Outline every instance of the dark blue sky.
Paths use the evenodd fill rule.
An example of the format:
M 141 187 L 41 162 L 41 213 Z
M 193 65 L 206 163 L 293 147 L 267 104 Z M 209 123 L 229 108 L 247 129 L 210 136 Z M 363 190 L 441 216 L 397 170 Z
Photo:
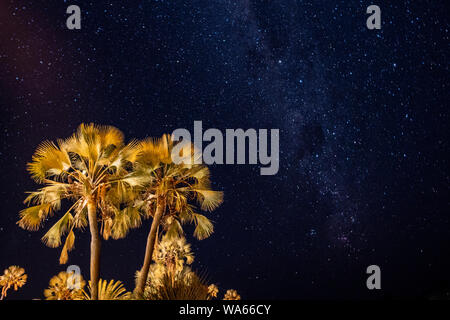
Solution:
M 38 232 L 26 232 L 15 225 L 26 192 L 36 188 L 24 168 L 37 146 L 42 140 L 68 137 L 82 121 L 113 125 L 122 130 L 127 139 L 154 136 L 180 128 L 193 129 L 193 120 L 202 120 L 204 128 L 280 128 L 280 170 L 276 176 L 259 176 L 259 166 L 212 166 L 214 187 L 225 192 L 225 203 L 210 216 L 217 228 L 213 236 L 200 242 L 191 238 L 192 230 L 186 228 L 196 256 L 193 268 L 205 272 L 223 290 L 234 287 L 244 298 L 348 298 L 423 297 L 450 288 L 450 266 L 448 140 L 449 64 L 448 6 L 442 1 L 249 1 L 79 1 L 4 1 L 0 5 L 0 86 L 1 128 L 0 155 L 2 212 L 0 216 L 0 269 L 16 263 L 28 270 L 29 283 L 11 298 L 41 298 L 50 277 L 66 268 L 58 264 L 59 250 L 47 248 L 40 240 L 49 224 Z M 134 273 L 142 263 L 149 221 L 123 240 L 103 242 L 101 278 L 122 280 L 131 291 Z M 84 277 L 88 277 L 89 234 L 86 230 L 79 238 L 68 264 L 80 264 Z M 382 292 L 369 292 L 365 285 L 367 265 L 379 264 L 382 274 Z M 81 6 L 82 29 L 71 31 L 65 27 L 66 9 L 71 3 Z M 373 3 L 381 6 L 382 30 L 367 30 L 365 9 Z

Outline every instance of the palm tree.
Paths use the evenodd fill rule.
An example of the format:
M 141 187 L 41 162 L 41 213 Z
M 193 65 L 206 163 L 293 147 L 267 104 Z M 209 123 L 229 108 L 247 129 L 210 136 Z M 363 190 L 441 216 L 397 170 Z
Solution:
M 191 271 L 188 273 L 183 273 L 185 277 L 177 277 L 174 282 L 169 274 L 165 273 L 160 280 L 160 284 L 152 290 L 146 291 L 144 298 L 147 300 L 211 300 L 207 282 L 204 278 Z
M 217 297 L 219 289 L 218 288 L 215 284 L 212 284 L 208 286 L 208 295 L 210 299 L 215 298 Z
M 205 277 L 197 275 L 189 266 L 195 260 L 189 244 L 187 244 L 184 237 L 175 237 L 171 238 L 166 234 L 156 246 L 153 256 L 154 263 L 150 266 L 148 278 L 142 298 L 146 300 L 207 300 L 211 299 L 211 291 L 212 287 L 208 285 Z M 138 270 L 137 275 L 137 279 L 139 279 L 140 272 Z
M 100 279 L 98 285 L 98 300 L 127 300 L 131 298 L 131 292 L 127 292 L 123 285 L 121 281 L 110 280 L 109 283 L 105 280 Z M 91 282 L 89 281 L 88 289 L 90 294 L 83 291 L 84 295 L 83 300 L 94 300 L 92 296 L 92 291 Z
M 7 292 L 12 286 L 16 292 L 20 287 L 26 284 L 27 279 L 27 275 L 24 269 L 13 265 L 4 270 L 4 274 L 0 278 L 0 287 L 2 287 L 2 291 L 1 295 L 0 300 L 2 300 L 7 296 Z
M 83 289 L 85 286 L 85 282 L 80 274 L 78 280 L 73 274 L 62 271 L 57 275 L 51 278 L 50 280 L 48 289 L 44 289 L 44 295 L 47 300 L 83 300 Z
M 194 256 L 191 250 L 190 244 L 186 243 L 185 237 L 175 237 L 171 238 L 166 234 L 159 243 L 155 247 L 153 254 L 153 259 L 154 263 L 150 266 L 145 291 L 150 287 L 156 287 L 160 285 L 164 275 L 168 276 L 170 280 L 174 283 L 176 279 L 181 277 L 188 278 L 185 274 L 189 274 L 192 271 L 184 265 L 190 265 L 194 260 Z M 140 277 L 140 271 L 136 271 L 136 282 Z
M 164 265 L 171 279 L 174 281 L 176 274 L 182 271 L 185 264 L 190 265 L 194 260 L 194 256 L 191 250 L 190 244 L 186 243 L 185 237 L 177 237 L 171 238 L 167 235 L 165 235 L 160 243 L 156 246 L 155 251 L 153 255 L 154 262 Z
M 97 299 L 97 285 L 99 278 L 100 267 L 99 263 L 101 243 L 100 234 L 107 240 L 110 236 L 117 238 L 123 237 L 128 229 L 139 226 L 141 217 L 138 211 L 129 205 L 120 211 L 120 204 L 130 196 L 124 196 L 130 192 L 130 188 L 140 185 L 140 179 L 127 172 L 139 151 L 138 144 L 135 140 L 125 146 L 123 134 L 116 128 L 109 126 L 99 126 L 92 124 L 81 124 L 76 133 L 66 140 L 58 140 L 56 144 L 49 141 L 43 142 L 37 149 L 28 168 L 34 180 L 45 186 L 30 194 L 24 201 L 29 207 L 20 212 L 19 227 L 30 230 L 37 230 L 45 220 L 61 208 L 61 203 L 64 199 L 72 202 L 71 207 L 49 230 L 42 239 L 47 246 L 58 247 L 62 244 L 61 237 L 67 234 L 60 258 L 60 263 L 65 264 L 68 259 L 68 252 L 73 249 L 75 240 L 74 228 L 85 228 L 88 224 L 91 236 L 90 277 L 93 283 L 92 294 L 93 299 Z M 99 221 L 102 225 L 99 231 Z
M 143 294 L 159 228 L 162 225 L 166 233 L 170 236 L 183 235 L 182 224 L 189 223 L 195 223 L 194 236 L 200 240 L 209 237 L 213 231 L 213 225 L 209 219 L 203 215 L 195 212 L 195 206 L 191 203 L 196 201 L 202 210 L 211 211 L 218 207 L 221 203 L 223 198 L 223 193 L 211 190 L 210 174 L 209 169 L 205 165 L 184 163 L 178 164 L 171 160 L 175 145 L 169 135 L 163 135 L 162 139 L 148 139 L 141 143 L 140 151 L 134 166 L 134 173 L 138 176 L 145 177 L 148 183 L 141 194 L 141 198 L 135 206 L 140 208 L 143 212 L 145 217 L 151 216 L 153 218 L 147 241 L 144 260 L 134 293 L 139 297 Z M 193 148 L 183 148 L 179 154 L 183 157 L 194 157 L 199 156 Z
M 233 289 L 228 289 L 230 290 L 227 290 L 225 295 L 224 296 L 223 300 L 241 300 L 241 296 L 237 293 L 237 291 Z

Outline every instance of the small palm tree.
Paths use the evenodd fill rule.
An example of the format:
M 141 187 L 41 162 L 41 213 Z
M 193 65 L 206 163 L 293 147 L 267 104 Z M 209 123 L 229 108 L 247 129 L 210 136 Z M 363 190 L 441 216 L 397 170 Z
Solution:
M 150 267 L 146 285 L 142 298 L 149 300 L 164 300 L 181 299 L 183 298 L 193 300 L 203 300 L 208 292 L 208 287 L 204 278 L 197 276 L 188 266 L 195 260 L 189 244 L 187 244 L 184 237 L 177 237 L 171 238 L 167 235 L 164 235 L 156 247 L 153 254 L 153 263 Z M 140 271 L 136 271 L 136 282 L 140 276 Z
M 98 300 L 127 300 L 131 298 L 131 292 L 127 292 L 121 281 L 110 280 L 109 283 L 105 280 L 100 279 L 98 285 Z M 93 300 L 92 293 L 91 283 L 89 280 L 88 291 L 89 289 L 89 294 L 83 291 L 84 295 L 84 300 Z
M 82 300 L 84 296 L 83 295 L 83 289 L 86 283 L 80 274 L 78 279 L 73 273 L 68 273 L 63 271 L 58 274 L 50 279 L 49 286 L 48 288 L 44 290 L 44 295 L 47 300 Z
M 208 286 L 208 294 L 211 300 L 211 298 L 216 298 L 218 294 L 219 289 L 218 288 L 215 284 L 212 284 Z
M 76 133 L 66 140 L 58 140 L 57 144 L 47 141 L 40 145 L 33 156 L 32 162 L 28 164 L 28 170 L 35 181 L 46 186 L 31 193 L 24 201 L 29 207 L 20 212 L 19 227 L 30 230 L 36 230 L 50 217 L 61 208 L 62 199 L 72 203 L 71 207 L 49 230 L 42 239 L 49 247 L 59 247 L 62 243 L 62 236 L 67 235 L 60 257 L 60 264 L 66 263 L 68 259 L 68 252 L 73 249 L 75 241 L 74 228 L 84 228 L 89 224 L 91 239 L 90 276 L 93 283 L 92 294 L 94 300 L 97 296 L 97 286 L 100 270 L 100 234 L 107 240 L 110 236 L 118 238 L 125 237 L 127 229 L 140 226 L 140 213 L 130 206 L 120 211 L 120 205 L 123 200 L 130 198 L 126 194 L 130 192 L 130 188 L 140 185 L 140 181 L 128 172 L 139 150 L 138 143 L 133 141 L 125 146 L 123 135 L 118 129 L 110 126 L 99 126 L 92 124 L 81 124 Z M 99 221 L 101 225 L 100 231 L 98 225 Z
M 134 293 L 138 296 L 143 294 L 148 275 L 159 227 L 163 226 L 165 232 L 170 236 L 183 235 L 182 224 L 189 223 L 195 223 L 194 236 L 200 240 L 209 237 L 213 231 L 213 225 L 209 219 L 203 215 L 195 212 L 195 207 L 192 203 L 197 203 L 204 211 L 212 211 L 220 205 L 223 199 L 223 193 L 211 190 L 210 174 L 209 169 L 205 165 L 184 163 L 178 164 L 172 161 L 172 152 L 176 152 L 175 145 L 169 135 L 163 135 L 162 139 L 148 139 L 141 143 L 140 152 L 136 159 L 134 170 L 135 175 L 147 179 L 147 185 L 141 193 L 141 198 L 135 206 L 141 209 L 145 217 L 153 218 L 147 241 L 144 260 Z M 186 157 L 194 157 L 198 156 L 194 148 L 181 148 L 180 155 Z
M 190 272 L 182 273 L 186 276 L 177 277 L 174 282 L 168 273 L 164 274 L 159 285 L 152 290 L 146 292 L 144 296 L 145 300 L 209 300 L 210 298 L 208 289 L 208 285 L 204 277 L 201 277 L 191 271 Z
M 169 236 L 165 235 L 160 243 L 159 242 L 155 251 L 153 259 L 154 259 L 156 263 L 162 264 L 167 269 L 168 273 L 174 281 L 176 274 L 182 271 L 185 264 L 191 264 L 194 260 L 194 256 L 191 250 L 190 244 L 186 243 L 185 237 L 180 237 L 170 238 Z
M 227 290 L 225 295 L 224 296 L 223 300 L 241 300 L 241 296 L 237 293 L 237 291 L 233 289 L 228 289 L 230 290 Z
M 171 238 L 166 234 L 157 245 L 153 253 L 153 259 L 155 263 L 150 266 L 146 286 L 156 286 L 161 285 L 161 280 L 166 274 L 173 283 L 178 277 L 184 277 L 192 271 L 184 265 L 190 265 L 194 260 L 194 256 L 191 250 L 190 244 L 186 243 L 185 237 L 179 237 Z M 136 271 L 136 282 L 140 277 L 140 271 Z
M 16 291 L 21 287 L 26 284 L 27 279 L 27 275 L 24 269 L 18 266 L 13 265 L 4 270 L 4 274 L 0 278 L 0 287 L 2 287 L 2 291 L 1 295 L 0 300 L 3 300 L 7 295 L 7 291 L 12 287 Z

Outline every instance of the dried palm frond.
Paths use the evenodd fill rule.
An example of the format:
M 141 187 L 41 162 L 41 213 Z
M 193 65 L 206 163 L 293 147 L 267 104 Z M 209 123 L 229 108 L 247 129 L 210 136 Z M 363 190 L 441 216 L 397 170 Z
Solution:
M 24 269 L 18 266 L 13 265 L 4 270 L 4 274 L 0 276 L 0 287 L 2 288 L 2 292 L 0 300 L 3 300 L 7 295 L 7 291 L 12 287 L 16 291 L 21 287 L 25 285 L 27 281 L 27 275 Z

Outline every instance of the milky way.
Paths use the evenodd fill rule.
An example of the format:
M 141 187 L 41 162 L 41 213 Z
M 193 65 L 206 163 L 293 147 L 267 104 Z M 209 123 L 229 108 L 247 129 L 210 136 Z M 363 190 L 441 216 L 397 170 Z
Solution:
M 117 125 L 128 139 L 154 136 L 180 128 L 192 129 L 194 120 L 201 120 L 205 128 L 280 128 L 280 172 L 274 177 L 259 176 L 259 166 L 212 166 L 214 187 L 225 192 L 225 203 L 210 216 L 215 223 L 215 235 L 200 242 L 191 238 L 192 230 L 186 229 L 196 255 L 194 268 L 205 272 L 222 288 L 236 288 L 244 298 L 335 298 L 424 297 L 450 284 L 448 252 L 450 242 L 448 208 L 448 28 L 445 4 L 421 4 L 417 1 L 375 3 L 382 9 L 382 30 L 367 30 L 366 23 L 368 1 L 209 1 L 176 1 L 80 2 L 83 29 L 70 31 L 65 25 L 67 2 L 3 1 L 0 5 L 0 100 L 2 111 L 1 171 L 5 182 L 0 193 L 4 199 L 0 225 L 0 268 L 16 263 L 26 268 L 34 284 L 23 288 L 24 298 L 40 297 L 51 276 L 66 267 L 58 265 L 58 251 L 44 246 L 39 240 L 48 226 L 32 234 L 16 227 L 17 214 L 23 207 L 24 192 L 36 188 L 24 169 L 41 140 L 68 137 L 81 121 Z M 124 280 L 127 288 L 133 287 L 133 274 L 141 263 L 148 223 L 122 240 L 104 242 L 102 260 L 102 276 Z M 372 264 L 380 265 L 383 275 L 383 292 L 370 292 L 365 288 L 366 267 Z M 88 233 L 83 233 L 69 262 L 88 270 Z

